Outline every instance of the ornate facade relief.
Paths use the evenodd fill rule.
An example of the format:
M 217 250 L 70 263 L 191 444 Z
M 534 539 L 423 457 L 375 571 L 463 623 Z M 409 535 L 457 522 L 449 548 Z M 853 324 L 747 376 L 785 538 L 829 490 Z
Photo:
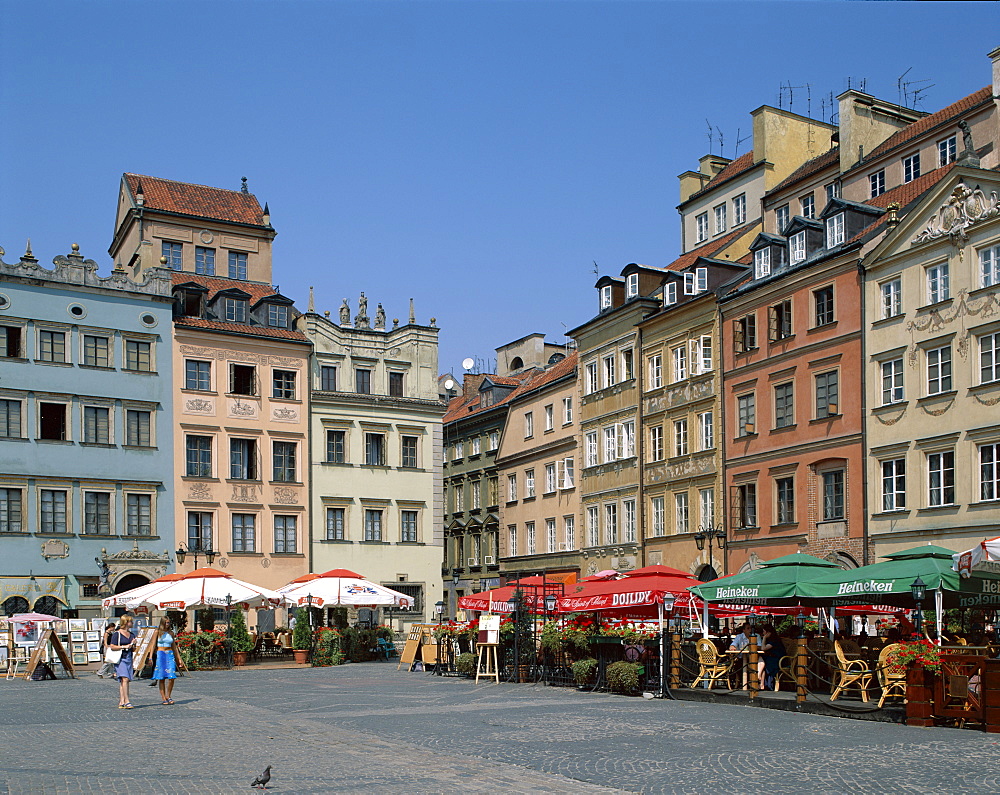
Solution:
M 970 299 L 967 288 L 962 288 L 957 294 L 954 305 L 947 311 L 934 311 L 908 322 L 906 327 L 912 339 L 907 351 L 908 365 L 917 368 L 919 361 L 919 349 L 916 338 L 916 332 L 933 334 L 958 321 L 960 328 L 956 333 L 956 346 L 958 354 L 964 359 L 968 358 L 970 347 L 970 335 L 966 325 L 966 318 L 970 316 L 985 319 L 990 318 L 1000 313 L 1000 295 L 993 293 Z
M 1000 216 L 1000 198 L 995 190 L 988 196 L 978 187 L 972 189 L 959 182 L 948 199 L 931 218 L 926 228 L 919 233 L 912 239 L 913 243 L 932 241 L 946 236 L 950 238 L 952 245 L 965 245 L 968 239 L 967 230 L 977 223 L 993 217 Z

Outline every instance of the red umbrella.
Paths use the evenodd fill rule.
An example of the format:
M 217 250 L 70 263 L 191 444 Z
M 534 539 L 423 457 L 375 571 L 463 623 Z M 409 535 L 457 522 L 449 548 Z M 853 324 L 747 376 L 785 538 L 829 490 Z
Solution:
M 564 584 L 560 581 L 535 575 L 510 582 L 503 586 L 487 591 L 461 597 L 458 601 L 458 608 L 467 610 L 482 612 L 507 613 L 513 612 L 514 606 L 512 601 L 516 592 L 520 591 L 523 605 L 530 609 L 541 611 L 545 608 L 543 600 L 546 594 L 562 595 Z
M 669 592 L 674 596 L 675 609 L 688 609 L 694 597 L 687 589 L 691 586 L 697 584 L 697 580 L 683 573 L 673 574 L 650 572 L 626 577 L 622 579 L 583 583 L 557 600 L 557 613 L 621 611 L 627 611 L 631 617 L 656 617 L 659 611 L 657 605 L 664 603 L 664 595 Z

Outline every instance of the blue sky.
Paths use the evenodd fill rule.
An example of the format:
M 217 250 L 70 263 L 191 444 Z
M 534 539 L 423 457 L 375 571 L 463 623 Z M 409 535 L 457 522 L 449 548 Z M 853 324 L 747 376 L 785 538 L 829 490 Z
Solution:
M 995 3 L 682 2 L 170 2 L 1 2 L 5 61 L 0 73 L 0 243 L 16 261 L 28 236 L 44 265 L 75 242 L 107 272 L 118 181 L 124 171 L 237 189 L 243 175 L 260 200 L 269 202 L 275 229 L 274 281 L 305 310 L 309 284 L 316 287 L 317 309 L 335 311 L 344 296 L 355 306 L 360 290 L 405 322 L 411 296 L 421 323 L 433 316 L 441 328 L 440 369 L 458 371 L 465 356 L 487 360 L 497 346 L 535 331 L 555 340 L 596 313 L 594 261 L 602 273 L 616 273 L 631 261 L 662 267 L 678 255 L 677 176 L 708 152 L 706 119 L 723 132 L 727 157 L 750 128 L 750 110 L 777 102 L 780 84 L 811 85 L 812 115 L 822 119 L 821 100 L 864 78 L 868 92 L 896 102 L 898 76 L 927 81 L 920 109 L 935 110 L 991 82 L 987 52 L 1000 44 L 1000 20 Z M 805 89 L 798 89 L 792 110 L 806 114 Z

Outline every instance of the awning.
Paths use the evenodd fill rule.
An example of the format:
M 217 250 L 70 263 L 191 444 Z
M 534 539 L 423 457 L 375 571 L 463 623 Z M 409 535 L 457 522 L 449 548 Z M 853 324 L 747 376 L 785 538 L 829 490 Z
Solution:
M 51 597 L 64 604 L 68 604 L 65 595 L 65 577 L 50 577 L 36 576 L 32 578 L 28 576 L 11 576 L 7 577 L 0 577 L 0 604 L 12 597 L 21 597 L 27 600 L 30 609 L 40 599 L 47 596 Z

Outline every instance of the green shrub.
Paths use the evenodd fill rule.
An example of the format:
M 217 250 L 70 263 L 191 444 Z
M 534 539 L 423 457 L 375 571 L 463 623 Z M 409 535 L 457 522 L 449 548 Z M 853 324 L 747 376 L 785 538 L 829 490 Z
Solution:
M 305 609 L 300 607 L 295 611 L 296 625 L 293 631 L 292 645 L 295 650 L 309 649 L 311 645 L 311 634 L 308 614 Z
M 214 630 L 215 626 L 215 622 L 214 611 L 210 608 L 204 608 L 196 612 L 200 631 L 205 632 L 210 632 Z
M 230 626 L 230 637 L 233 651 L 238 652 L 250 652 L 253 648 L 254 642 L 248 631 L 244 615 L 241 609 L 237 608 L 232 611 Z
M 363 662 L 375 659 L 375 654 L 372 650 L 376 647 L 377 642 L 376 635 L 376 630 L 365 627 L 349 627 L 341 632 L 342 638 L 341 642 L 343 652 L 347 659 L 353 662 Z
M 456 669 L 459 674 L 467 676 L 474 676 L 476 672 L 477 662 L 476 655 L 471 653 L 461 653 L 456 660 Z
M 607 681 L 611 690 L 618 693 L 632 693 L 638 690 L 639 684 L 639 676 L 642 668 L 640 664 L 624 661 L 618 661 L 608 666 L 606 670 Z
M 596 659 L 592 658 L 587 658 L 573 663 L 572 668 L 574 679 L 578 685 L 585 685 L 593 683 L 596 673 L 598 663 Z
M 319 629 L 316 635 L 316 646 L 313 656 L 312 664 L 314 667 L 339 665 L 343 663 L 344 657 L 341 647 L 341 634 L 337 630 L 330 628 Z

